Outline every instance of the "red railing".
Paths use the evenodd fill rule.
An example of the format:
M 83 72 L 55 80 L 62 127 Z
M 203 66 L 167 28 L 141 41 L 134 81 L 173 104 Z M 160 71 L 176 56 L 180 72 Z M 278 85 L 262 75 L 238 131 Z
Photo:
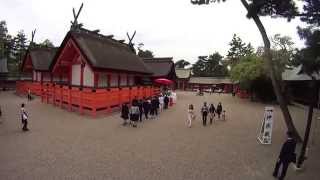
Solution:
M 90 88 L 83 88 L 82 90 L 78 87 L 72 87 L 61 85 L 54 84 L 50 83 L 43 83 L 43 84 L 27 81 L 18 81 L 16 86 L 16 90 L 18 94 L 27 94 L 30 88 L 31 93 L 35 95 L 40 96 L 42 102 L 50 103 L 54 105 L 59 106 L 62 108 L 66 108 L 70 111 L 76 108 L 80 113 L 80 114 L 84 114 L 84 109 L 90 110 L 92 116 L 96 116 L 96 112 L 99 110 L 106 110 L 108 113 L 114 107 L 119 107 L 121 104 L 126 102 L 129 103 L 135 98 L 141 99 L 147 97 L 149 97 L 160 94 L 160 89 L 155 87 L 150 86 L 130 87 L 115 88 L 103 89 L 99 89 L 95 90 Z

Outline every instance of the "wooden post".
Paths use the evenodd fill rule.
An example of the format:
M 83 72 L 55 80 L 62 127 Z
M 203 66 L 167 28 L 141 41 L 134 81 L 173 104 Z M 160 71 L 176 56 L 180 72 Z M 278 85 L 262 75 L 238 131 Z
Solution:
M 63 101 L 63 87 L 64 86 L 60 85 L 60 106 L 62 109 Z M 61 76 L 60 75 L 60 77 L 61 77 Z
M 68 110 L 71 111 L 72 111 L 72 101 L 71 103 L 72 98 L 72 94 L 70 93 L 72 93 L 71 88 L 71 86 L 69 86 L 68 91 Z
M 53 84 L 53 104 L 55 107 L 56 103 L 56 89 L 55 91 L 56 87 L 55 89 L 56 85 L 57 84 Z
M 79 111 L 82 116 L 83 112 L 83 90 L 81 87 L 80 91 L 79 100 Z
M 83 78 L 84 74 L 84 70 L 85 64 L 81 64 L 81 68 L 80 77 L 80 85 L 82 89 L 83 85 L 84 77 Z

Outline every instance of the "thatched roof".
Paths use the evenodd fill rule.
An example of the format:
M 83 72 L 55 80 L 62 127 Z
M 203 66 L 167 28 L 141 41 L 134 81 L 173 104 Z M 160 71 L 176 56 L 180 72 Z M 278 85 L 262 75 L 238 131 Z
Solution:
M 112 38 L 114 36 L 106 36 L 87 30 L 83 29 L 81 30 L 73 31 L 69 31 L 64 40 L 59 50 L 61 52 L 64 45 L 68 40 L 72 39 L 78 47 L 82 53 L 82 55 L 86 58 L 93 69 L 105 69 L 123 71 L 147 74 L 151 74 L 151 72 L 140 57 L 133 53 L 127 44 L 123 43 L 123 41 L 119 41 Z
M 23 61 L 22 67 L 24 67 L 25 64 L 29 56 L 31 58 L 32 64 L 34 70 L 43 71 L 49 71 L 50 64 L 51 64 L 56 53 L 57 49 L 58 48 L 40 47 L 35 47 L 27 50 L 26 54 Z
M 175 79 L 176 77 L 175 69 L 174 66 L 174 62 L 172 61 L 172 57 L 164 57 L 160 58 L 144 58 L 144 62 L 149 68 L 152 71 L 153 75 L 151 75 L 155 78 L 162 78 Z
M 204 84 L 208 85 L 213 84 L 233 84 L 231 80 L 229 78 L 225 77 L 191 77 L 189 81 L 190 84 Z

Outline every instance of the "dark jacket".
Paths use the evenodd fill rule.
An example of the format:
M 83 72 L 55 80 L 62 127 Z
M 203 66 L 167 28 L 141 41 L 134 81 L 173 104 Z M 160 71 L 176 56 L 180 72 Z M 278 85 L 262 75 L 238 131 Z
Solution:
M 169 103 L 169 98 L 170 97 L 166 96 L 164 98 L 164 103 L 167 104 Z
M 222 105 L 217 105 L 217 109 L 216 110 L 219 115 L 222 111 Z
M 124 119 L 128 119 L 129 117 L 129 107 L 126 105 L 122 105 L 121 113 L 121 117 Z
M 139 108 L 140 113 L 143 112 L 143 103 L 140 99 L 137 104 Z
M 215 107 L 210 105 L 209 110 L 210 113 L 214 113 L 215 111 Z
M 287 139 L 287 140 L 283 145 L 280 153 L 279 158 L 281 161 L 289 163 L 291 162 L 295 162 L 296 156 L 295 151 L 296 145 L 296 141 L 293 139 Z
M 151 105 L 148 101 L 144 101 L 142 105 L 145 112 L 146 112 L 150 111 Z
M 158 104 L 156 99 L 152 99 L 151 102 L 151 108 L 153 109 L 157 109 L 158 108 Z

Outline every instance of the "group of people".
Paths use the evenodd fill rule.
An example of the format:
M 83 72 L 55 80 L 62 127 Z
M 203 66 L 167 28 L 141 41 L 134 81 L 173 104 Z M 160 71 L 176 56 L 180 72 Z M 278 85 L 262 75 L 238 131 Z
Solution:
M 133 99 L 130 108 L 128 103 L 124 103 L 121 108 L 121 117 L 124 121 L 123 124 L 124 126 L 128 124 L 129 123 L 133 127 L 137 127 L 137 123 L 138 121 L 142 122 L 144 115 L 144 119 L 154 119 L 161 112 L 165 109 L 168 109 L 169 105 L 169 97 L 166 95 L 161 95 L 159 96 L 155 96 L 151 98 L 146 98 L 138 100 L 137 98 Z
M 215 117 L 217 113 L 218 119 L 226 120 L 225 119 L 225 110 L 223 110 L 221 102 L 220 101 L 215 109 L 215 107 L 212 102 L 209 107 L 205 101 L 202 107 L 201 106 L 201 111 L 203 126 L 206 126 L 208 117 L 209 115 L 210 123 L 210 124 L 214 123 Z M 194 107 L 193 104 L 190 104 L 188 110 L 187 126 L 190 128 L 192 125 L 192 121 L 195 120 L 196 116 L 194 111 Z

